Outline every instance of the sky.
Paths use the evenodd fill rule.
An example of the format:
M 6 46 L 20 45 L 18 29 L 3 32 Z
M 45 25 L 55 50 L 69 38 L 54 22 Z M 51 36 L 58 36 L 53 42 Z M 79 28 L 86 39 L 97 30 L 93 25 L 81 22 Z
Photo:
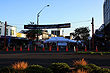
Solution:
M 17 28 L 17 32 L 21 31 L 19 30 L 24 30 L 24 25 L 28 25 L 30 22 L 30 21 L 35 23 L 36 25 L 37 21 L 37 15 L 38 13 L 44 6 L 49 5 L 51 6 L 45 8 L 40 14 L 39 21 L 39 25 L 47 25 L 56 24 L 71 23 L 71 27 L 69 28 L 62 28 L 64 31 L 64 35 L 66 36 L 70 35 L 70 33 L 74 32 L 75 28 L 84 27 L 89 27 L 90 31 L 90 36 L 92 33 L 92 24 L 91 26 L 92 18 L 93 16 L 94 20 L 94 26 L 95 30 L 99 28 L 104 22 L 103 21 L 103 6 L 104 0 L 0 0 L 0 21 L 4 22 L 4 24 L 6 20 L 8 24 L 9 25 L 18 27 Z M 51 28 L 49 31 L 50 34 L 50 30 L 52 30 Z

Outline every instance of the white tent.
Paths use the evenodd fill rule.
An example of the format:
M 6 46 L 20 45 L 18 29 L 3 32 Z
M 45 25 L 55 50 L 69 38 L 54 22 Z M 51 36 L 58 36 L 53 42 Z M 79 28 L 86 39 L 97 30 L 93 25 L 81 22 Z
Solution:
M 57 42 L 55 37 L 53 37 L 49 39 L 44 41 L 44 43 L 51 42 Z
M 58 44 L 58 46 L 67 46 L 67 42 L 72 42 L 76 43 L 76 41 L 74 40 L 66 39 L 63 37 L 51 37 L 51 38 L 45 41 L 44 43 L 50 42 L 48 43 L 54 42 Z
M 70 42 L 76 43 L 78 41 L 72 40 L 69 39 L 69 43 Z
M 51 37 L 51 38 L 45 41 L 44 43 L 51 42 L 49 43 L 54 42 L 77 42 L 74 40 L 66 39 L 63 37 Z
M 51 38 L 45 41 L 44 43 L 51 42 L 69 42 L 69 40 L 64 38 L 65 37 L 51 37 Z

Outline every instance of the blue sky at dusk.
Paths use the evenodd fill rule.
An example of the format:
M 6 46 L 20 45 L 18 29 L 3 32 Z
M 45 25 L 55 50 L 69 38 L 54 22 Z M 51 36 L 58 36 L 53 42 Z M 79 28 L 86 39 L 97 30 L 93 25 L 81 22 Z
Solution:
M 45 6 L 48 4 L 51 6 L 47 7 L 41 12 L 39 20 L 39 25 L 54 24 L 56 24 L 69 23 L 67 22 L 71 23 L 71 28 L 63 28 L 64 32 L 64 35 L 68 35 L 72 32 L 73 32 L 75 28 L 81 27 L 85 27 L 88 26 L 91 31 L 92 27 L 91 22 L 93 16 L 94 18 L 94 23 L 95 29 L 99 28 L 103 22 L 103 6 L 104 0 L 0 0 L 0 21 L 4 22 L 7 21 L 8 23 L 8 25 L 16 26 L 17 28 L 17 32 L 24 29 L 24 25 L 28 25 L 26 24 L 31 23 L 29 21 L 35 22 L 36 25 L 37 20 L 36 16 L 39 11 Z

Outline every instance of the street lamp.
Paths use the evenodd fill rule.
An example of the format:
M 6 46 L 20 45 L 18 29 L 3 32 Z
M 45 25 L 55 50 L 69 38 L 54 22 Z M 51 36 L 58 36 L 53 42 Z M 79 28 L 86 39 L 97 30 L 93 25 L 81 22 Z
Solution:
M 48 5 L 47 5 L 41 9 L 39 13 L 38 11 L 37 18 L 37 25 L 39 25 L 39 18 L 40 14 L 44 9 L 45 8 L 50 6 Z M 37 30 L 37 43 L 38 41 L 38 28 Z

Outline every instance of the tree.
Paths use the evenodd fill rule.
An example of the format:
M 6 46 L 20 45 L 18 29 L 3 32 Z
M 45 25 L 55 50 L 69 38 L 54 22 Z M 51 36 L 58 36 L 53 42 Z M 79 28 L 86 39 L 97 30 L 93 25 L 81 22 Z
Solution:
M 38 30 L 32 29 L 25 32 L 26 33 L 26 37 L 30 39 L 35 39 L 36 37 L 37 31 Z M 38 35 L 42 33 L 42 30 L 39 30 L 38 33 Z
M 76 28 L 73 33 L 70 34 L 74 36 L 72 37 L 76 40 L 87 40 L 90 35 L 89 33 L 90 31 L 88 27 L 78 27 L 80 28 Z

